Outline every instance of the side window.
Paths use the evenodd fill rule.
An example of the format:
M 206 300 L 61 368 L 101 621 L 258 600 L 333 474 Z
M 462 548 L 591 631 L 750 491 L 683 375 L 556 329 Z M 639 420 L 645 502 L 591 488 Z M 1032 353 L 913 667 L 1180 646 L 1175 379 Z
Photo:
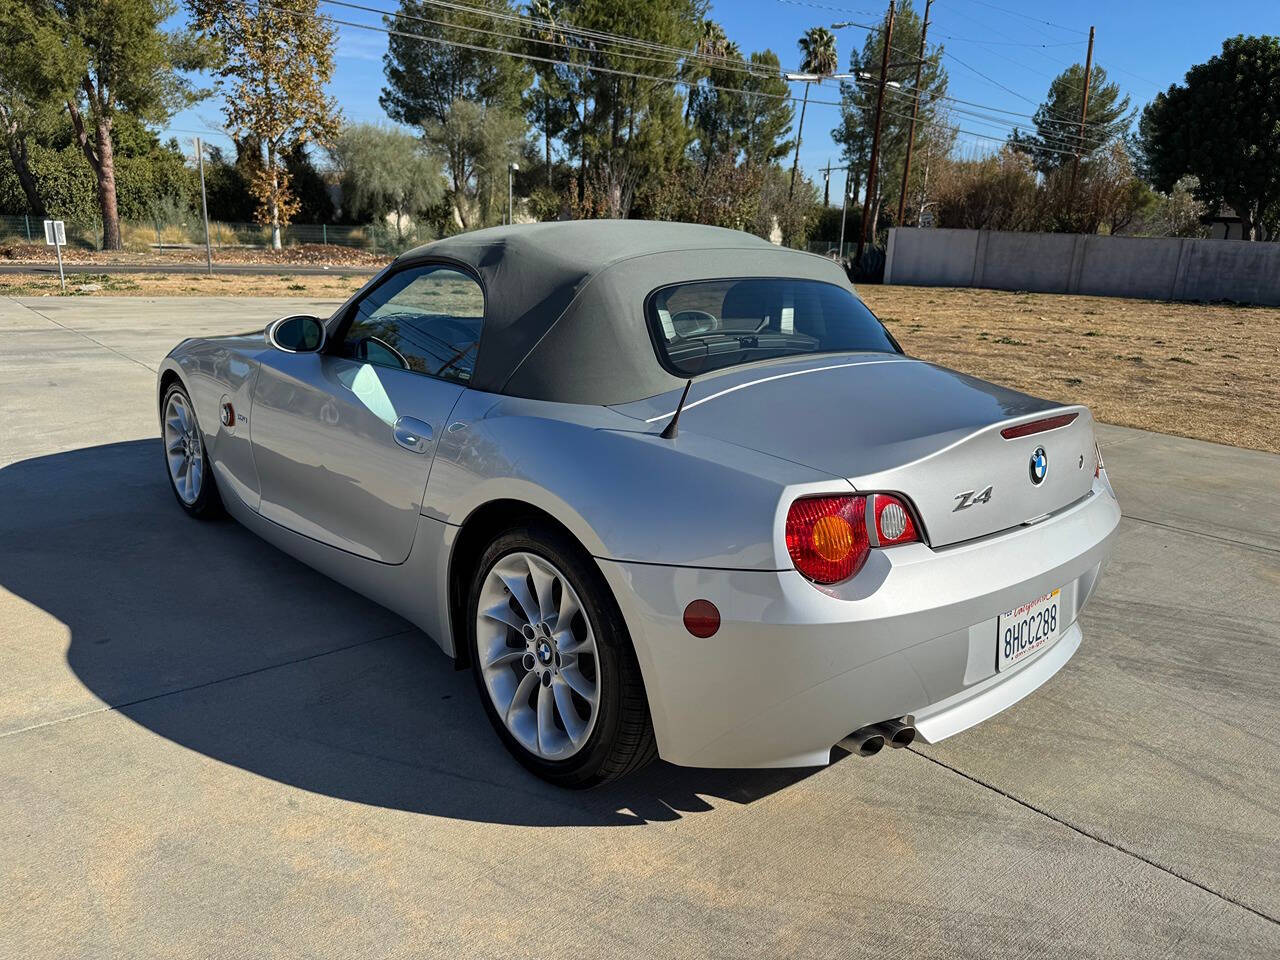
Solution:
M 483 322 L 484 300 L 482 288 L 470 275 L 449 266 L 431 265 L 398 271 L 356 304 L 356 313 L 343 339 L 341 351 L 347 357 L 377 365 L 390 366 L 467 383 L 473 371 Z

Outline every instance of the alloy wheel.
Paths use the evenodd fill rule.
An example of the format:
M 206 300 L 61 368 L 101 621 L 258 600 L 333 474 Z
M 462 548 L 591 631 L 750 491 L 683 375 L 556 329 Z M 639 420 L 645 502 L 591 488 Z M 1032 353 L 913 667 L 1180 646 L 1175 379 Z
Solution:
M 546 760 L 564 760 L 580 751 L 593 731 L 600 709 L 599 663 L 595 633 L 582 602 L 564 574 L 553 563 L 531 552 L 514 552 L 501 557 L 485 575 L 476 613 L 477 654 L 485 687 L 497 714 L 513 737 L 532 754 Z
M 170 394 L 166 403 L 163 429 L 166 459 L 171 479 L 179 498 L 187 505 L 193 505 L 199 497 L 202 488 L 204 467 L 203 448 L 194 414 L 185 395 L 176 390 Z

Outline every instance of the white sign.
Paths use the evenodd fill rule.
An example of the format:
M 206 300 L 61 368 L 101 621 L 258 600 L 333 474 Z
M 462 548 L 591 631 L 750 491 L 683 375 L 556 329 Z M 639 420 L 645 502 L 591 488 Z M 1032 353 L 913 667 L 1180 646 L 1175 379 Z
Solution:
M 919 226 L 922 228 L 932 228 L 935 224 L 935 218 L 933 212 L 927 208 L 921 212 L 919 219 Z
M 66 245 L 66 239 L 64 222 L 60 220 L 44 220 L 44 226 L 46 245 L 50 245 L 59 246 Z

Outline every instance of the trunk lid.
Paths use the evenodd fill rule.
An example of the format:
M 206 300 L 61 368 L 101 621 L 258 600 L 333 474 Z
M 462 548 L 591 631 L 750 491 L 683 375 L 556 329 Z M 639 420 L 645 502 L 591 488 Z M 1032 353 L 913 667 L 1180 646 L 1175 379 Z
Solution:
M 859 490 L 902 493 L 917 509 L 930 543 L 935 547 L 976 538 L 1032 521 L 1082 498 L 1091 489 L 1094 469 L 1093 420 L 1087 408 L 1051 403 L 922 361 L 882 353 L 832 356 L 738 368 L 693 384 L 679 424 L 680 432 L 693 431 L 846 478 Z M 614 408 L 644 421 L 656 432 L 667 422 L 679 398 L 679 390 Z M 1075 414 L 1073 422 L 1051 430 L 1006 440 L 1001 429 L 1058 413 Z M 1046 468 L 1039 482 L 1032 482 L 1032 458 L 1042 449 Z

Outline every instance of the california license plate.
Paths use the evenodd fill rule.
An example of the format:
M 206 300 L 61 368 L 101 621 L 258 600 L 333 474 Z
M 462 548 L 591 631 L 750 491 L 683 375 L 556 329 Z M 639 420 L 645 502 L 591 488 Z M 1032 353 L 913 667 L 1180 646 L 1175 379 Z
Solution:
M 1003 670 L 1052 644 L 1057 638 L 1061 624 L 1060 590 L 1056 589 L 1049 593 L 1006 612 L 997 618 L 996 666 L 998 671 Z

